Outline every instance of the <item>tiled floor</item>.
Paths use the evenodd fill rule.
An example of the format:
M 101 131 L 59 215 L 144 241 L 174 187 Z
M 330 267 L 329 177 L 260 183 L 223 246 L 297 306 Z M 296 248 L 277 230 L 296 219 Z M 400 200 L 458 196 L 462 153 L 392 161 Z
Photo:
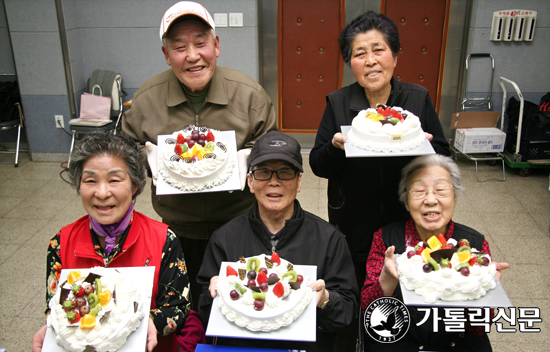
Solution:
M 60 177 L 61 167 L 60 163 L 30 162 L 28 154 L 20 154 L 19 168 L 13 168 L 13 154 L 0 154 L 0 349 L 5 348 L 7 352 L 30 351 L 32 335 L 42 326 L 45 303 L 45 266 L 46 248 L 50 237 L 63 226 L 72 222 L 85 213 L 78 196 Z M 507 334 L 494 332 L 490 334 L 494 351 L 550 351 L 549 321 L 550 311 L 550 208 L 549 169 L 534 169 L 531 177 L 520 177 L 517 169 L 507 169 L 506 182 L 491 181 L 484 183 L 476 183 L 474 162 L 466 160 L 459 160 L 466 192 L 459 200 L 453 219 L 468 225 L 485 234 L 490 244 L 495 260 L 509 262 L 512 267 L 503 274 L 503 286 L 515 307 L 540 307 L 543 322 L 535 325 L 541 329 L 540 333 L 515 333 Z M 315 177 L 309 168 L 306 156 L 302 188 L 299 198 L 304 208 L 326 219 L 326 180 Z M 136 209 L 153 218 L 158 219 L 150 204 L 150 192 L 147 186 L 145 193 L 138 198 Z M 499 176 L 499 167 L 480 164 L 481 177 Z

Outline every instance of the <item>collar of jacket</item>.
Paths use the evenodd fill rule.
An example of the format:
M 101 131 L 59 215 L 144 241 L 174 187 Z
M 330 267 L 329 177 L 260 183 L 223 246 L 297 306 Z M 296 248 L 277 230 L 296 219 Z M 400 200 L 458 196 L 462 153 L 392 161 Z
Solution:
M 285 230 L 283 234 L 279 240 L 278 239 L 277 247 L 282 247 L 298 230 L 302 224 L 304 219 L 304 212 L 300 205 L 299 201 L 295 198 L 294 205 L 297 209 L 295 219 L 285 220 Z M 255 235 L 261 237 L 263 242 L 271 248 L 271 243 L 265 234 L 261 226 L 261 219 L 259 215 L 259 209 L 256 201 L 254 205 L 249 214 L 249 221 Z
M 350 86 L 351 99 L 350 97 L 350 110 L 359 112 L 360 111 L 369 108 L 370 106 L 363 87 L 358 84 L 360 83 L 356 82 Z M 402 83 L 396 80 L 392 76 L 391 80 L 391 84 L 393 92 L 390 97 L 390 102 L 389 100 L 388 105 L 393 106 L 393 102 L 396 101 L 396 97 L 399 96 L 403 88 Z
M 227 105 L 229 101 L 225 88 L 223 76 L 220 71 L 219 67 L 216 67 L 214 74 L 211 80 L 208 92 L 206 96 L 205 101 L 209 103 L 221 105 Z M 173 107 L 188 101 L 188 100 L 178 79 L 171 69 L 170 75 L 168 81 L 168 97 L 167 104 L 169 107 Z

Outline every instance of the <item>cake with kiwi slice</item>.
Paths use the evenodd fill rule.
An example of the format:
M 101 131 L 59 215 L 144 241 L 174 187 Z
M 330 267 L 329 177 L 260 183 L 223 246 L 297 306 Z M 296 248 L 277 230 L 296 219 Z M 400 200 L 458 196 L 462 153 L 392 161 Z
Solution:
M 219 305 L 224 316 L 230 321 L 241 327 L 257 332 L 269 332 L 289 325 L 300 316 L 311 300 L 312 291 L 309 287 L 309 278 L 304 276 L 288 261 L 279 257 L 277 253 L 270 255 L 262 254 L 247 258 L 241 257 L 237 262 L 228 264 L 224 274 L 220 275 L 217 286 L 219 297 Z M 243 277 L 242 272 L 247 272 Z

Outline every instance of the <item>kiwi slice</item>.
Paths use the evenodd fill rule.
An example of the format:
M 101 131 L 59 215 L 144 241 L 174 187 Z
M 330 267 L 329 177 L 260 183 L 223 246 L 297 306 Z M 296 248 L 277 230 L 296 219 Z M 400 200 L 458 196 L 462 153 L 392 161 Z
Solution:
M 235 289 L 242 294 L 244 294 L 246 291 L 246 289 L 238 283 L 235 283 Z
M 463 268 L 470 268 L 470 266 L 468 262 L 465 262 L 460 264 L 456 267 L 456 271 L 460 271 Z
M 439 266 L 437 262 L 431 257 L 429 257 L 427 261 L 428 264 L 432 265 L 432 266 L 434 270 L 435 271 L 439 270 Z
M 260 262 L 258 258 L 250 258 L 247 263 L 247 271 L 252 271 L 252 270 L 258 273 L 260 268 Z
M 266 294 L 264 293 L 257 292 L 253 292 L 253 298 L 256 299 L 265 300 L 266 296 Z
M 288 272 L 284 274 L 282 278 L 285 279 L 283 278 L 289 277 L 289 282 L 296 282 L 297 280 L 297 273 L 293 270 L 289 270 Z
M 467 251 L 471 254 L 472 253 L 471 248 L 472 247 L 466 246 L 461 246 L 457 251 L 457 253 L 465 251 Z

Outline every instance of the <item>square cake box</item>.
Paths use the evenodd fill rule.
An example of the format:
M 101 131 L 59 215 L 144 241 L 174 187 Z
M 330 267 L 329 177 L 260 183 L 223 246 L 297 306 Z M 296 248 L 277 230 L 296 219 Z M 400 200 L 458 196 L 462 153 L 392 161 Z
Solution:
M 502 152 L 505 146 L 506 134 L 496 127 L 500 113 L 492 111 L 485 111 L 481 112 L 460 112 L 453 114 L 450 129 L 456 129 L 456 133 L 454 143 L 454 147 L 462 153 L 495 153 Z
M 140 292 L 143 304 L 144 316 L 138 329 L 131 333 L 128 337 L 125 345 L 117 351 L 122 352 L 141 351 L 145 350 L 147 336 L 149 311 L 152 294 L 153 283 L 155 268 L 153 265 L 148 267 L 130 267 L 112 268 L 112 270 L 117 270 L 133 282 Z M 56 343 L 54 335 L 50 328 L 48 328 L 45 337 L 43 345 L 42 352 L 67 352 L 64 348 Z M 63 269 L 60 274 L 59 283 L 65 282 L 68 274 L 74 270 L 78 270 L 82 272 L 87 272 L 92 268 L 80 269 Z

